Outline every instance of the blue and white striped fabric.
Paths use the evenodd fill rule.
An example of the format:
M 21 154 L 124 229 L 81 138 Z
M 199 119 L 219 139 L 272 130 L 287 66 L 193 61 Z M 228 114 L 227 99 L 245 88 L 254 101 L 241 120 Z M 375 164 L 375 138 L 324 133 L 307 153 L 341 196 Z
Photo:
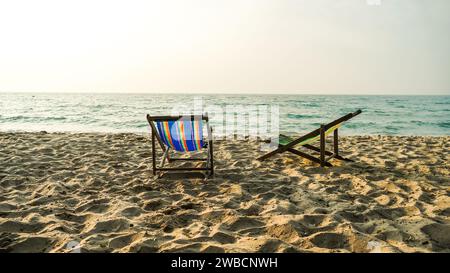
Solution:
M 177 151 L 184 152 L 189 152 L 201 150 L 204 145 L 202 127 L 202 120 L 178 120 L 176 121 L 161 121 L 155 122 L 158 133 L 163 143 L 167 146 Z

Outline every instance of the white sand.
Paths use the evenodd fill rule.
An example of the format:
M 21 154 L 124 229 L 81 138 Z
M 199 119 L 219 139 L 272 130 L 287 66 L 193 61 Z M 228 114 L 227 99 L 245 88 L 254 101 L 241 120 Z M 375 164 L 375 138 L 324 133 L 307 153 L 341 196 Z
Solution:
M 343 137 L 341 146 L 344 155 L 357 161 L 353 163 L 331 161 L 338 166 L 330 168 L 321 168 L 292 154 L 277 156 L 262 163 L 255 160 L 261 153 L 256 142 L 216 142 L 216 176 L 207 180 L 197 175 L 171 174 L 156 180 L 151 174 L 150 145 L 148 137 L 130 134 L 76 134 L 0 133 L 0 251 L 15 252 L 69 252 L 68 244 L 85 252 L 242 252 L 450 252 L 450 137 Z

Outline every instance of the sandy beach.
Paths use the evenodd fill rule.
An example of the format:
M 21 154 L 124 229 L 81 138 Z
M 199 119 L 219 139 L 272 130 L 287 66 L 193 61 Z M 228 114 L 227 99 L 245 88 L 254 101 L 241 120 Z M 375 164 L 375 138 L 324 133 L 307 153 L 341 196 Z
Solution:
M 331 161 L 336 167 L 321 168 L 292 154 L 287 154 L 262 162 L 254 160 L 262 154 L 256 141 L 215 141 L 216 174 L 214 178 L 205 180 L 202 175 L 168 174 L 156 179 L 151 174 L 151 144 L 147 135 L 125 134 L 4 133 L 0 134 L 0 252 L 305 252 L 450 252 L 450 137 L 351 136 L 341 138 L 341 153 L 356 162 Z

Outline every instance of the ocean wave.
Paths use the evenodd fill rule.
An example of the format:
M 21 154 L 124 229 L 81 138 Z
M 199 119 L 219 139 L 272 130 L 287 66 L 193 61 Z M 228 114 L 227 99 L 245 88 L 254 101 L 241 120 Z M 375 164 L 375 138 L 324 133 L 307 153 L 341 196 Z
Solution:
M 313 118 L 320 118 L 322 117 L 318 115 L 308 114 L 288 114 L 287 117 L 289 118 L 296 119 Z
M 55 116 L 45 117 L 28 116 L 18 115 L 20 116 L 1 117 L 0 120 L 9 121 L 58 121 L 67 120 L 67 118 L 65 117 L 53 117 Z
M 410 123 L 414 123 L 413 124 L 422 126 L 423 125 L 427 125 L 430 123 L 418 120 L 412 120 L 414 121 L 410 121 Z
M 442 128 L 450 128 L 450 122 L 441 122 L 437 123 L 438 126 Z
M 312 102 L 301 102 L 300 105 L 303 106 L 308 107 L 315 108 L 320 106 L 320 103 Z
M 357 129 L 362 129 L 366 128 L 377 127 L 378 124 L 374 122 L 347 122 L 349 123 L 344 123 L 344 125 L 346 128 Z
M 382 128 L 388 132 L 396 132 L 400 130 L 400 127 L 388 126 L 390 125 L 386 126 L 384 128 Z

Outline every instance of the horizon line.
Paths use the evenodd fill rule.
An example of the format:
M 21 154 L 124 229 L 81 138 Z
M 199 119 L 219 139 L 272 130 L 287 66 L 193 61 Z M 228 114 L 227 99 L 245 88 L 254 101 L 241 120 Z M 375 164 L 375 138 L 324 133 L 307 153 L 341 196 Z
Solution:
M 408 94 L 395 94 L 387 92 L 377 93 L 360 94 L 344 93 L 314 93 L 306 92 L 302 93 L 280 92 L 232 92 L 234 91 L 226 92 L 176 92 L 172 91 L 166 92 L 158 91 L 160 92 L 150 92 L 134 91 L 130 92 L 124 91 L 67 91 L 69 92 L 61 91 L 1 91 L 0 89 L 0 94 L 117 94 L 142 95 L 146 94 L 151 95 L 181 95 L 179 94 L 188 95 L 300 95 L 323 96 L 450 96 L 450 91 L 447 93 L 436 93 L 420 94 L 416 93 Z

